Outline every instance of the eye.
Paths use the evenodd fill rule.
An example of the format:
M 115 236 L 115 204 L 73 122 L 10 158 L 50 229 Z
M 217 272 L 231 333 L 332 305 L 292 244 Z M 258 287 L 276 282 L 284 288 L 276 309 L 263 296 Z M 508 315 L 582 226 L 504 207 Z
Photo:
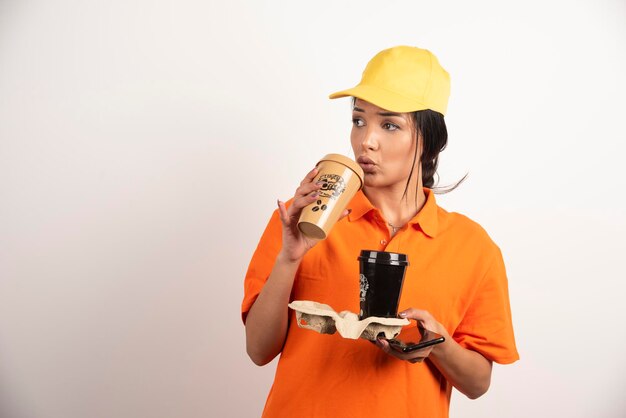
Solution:
M 399 129 L 399 126 L 395 124 L 389 122 L 385 122 L 382 126 L 384 130 L 385 129 L 390 131 L 394 131 Z
M 355 127 L 360 127 L 364 126 L 364 121 L 362 119 L 358 118 L 354 118 L 353 117 L 352 122 Z

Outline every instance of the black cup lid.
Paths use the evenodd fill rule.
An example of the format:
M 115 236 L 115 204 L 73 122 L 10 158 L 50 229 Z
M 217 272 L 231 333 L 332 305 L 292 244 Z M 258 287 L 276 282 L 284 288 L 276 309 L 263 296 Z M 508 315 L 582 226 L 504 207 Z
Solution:
M 409 266 L 408 258 L 406 254 L 387 252 L 376 251 L 370 250 L 361 250 L 360 256 L 358 258 L 359 261 L 363 261 L 371 263 L 392 265 L 405 266 Z

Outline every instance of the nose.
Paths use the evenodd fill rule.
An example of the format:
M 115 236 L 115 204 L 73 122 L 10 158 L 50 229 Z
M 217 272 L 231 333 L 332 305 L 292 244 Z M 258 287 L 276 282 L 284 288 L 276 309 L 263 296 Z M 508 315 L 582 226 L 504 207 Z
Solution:
M 376 150 L 378 145 L 377 134 L 373 128 L 368 127 L 363 134 L 363 136 L 361 139 L 361 145 L 363 149 Z

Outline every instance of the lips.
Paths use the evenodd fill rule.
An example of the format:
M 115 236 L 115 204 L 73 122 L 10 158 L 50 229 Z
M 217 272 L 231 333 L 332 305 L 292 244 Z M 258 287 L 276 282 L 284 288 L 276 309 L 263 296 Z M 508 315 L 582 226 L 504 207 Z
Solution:
M 362 156 L 357 159 L 357 163 L 361 166 L 365 173 L 370 173 L 374 171 L 376 165 L 370 158 L 363 156 Z

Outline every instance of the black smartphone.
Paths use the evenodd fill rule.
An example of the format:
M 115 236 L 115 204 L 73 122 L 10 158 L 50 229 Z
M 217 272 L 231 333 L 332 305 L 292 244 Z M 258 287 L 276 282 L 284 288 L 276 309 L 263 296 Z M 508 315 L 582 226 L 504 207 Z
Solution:
M 423 348 L 444 342 L 445 338 L 441 335 L 432 331 L 416 326 L 412 326 L 410 327 L 406 327 L 402 329 L 399 335 L 392 339 L 387 340 L 392 348 L 405 353 L 411 352 Z

